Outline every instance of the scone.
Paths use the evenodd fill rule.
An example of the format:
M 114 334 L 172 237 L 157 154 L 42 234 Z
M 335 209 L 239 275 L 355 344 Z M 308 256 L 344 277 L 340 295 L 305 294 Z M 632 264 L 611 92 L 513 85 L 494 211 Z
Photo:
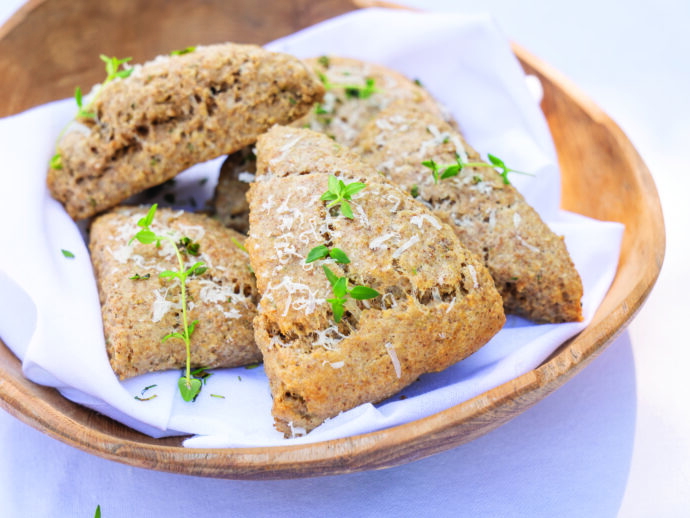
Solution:
M 113 371 L 122 379 L 149 372 L 186 366 L 186 350 L 183 342 L 173 339 L 162 342 L 162 338 L 173 331 L 182 332 L 182 322 L 179 281 L 158 278 L 161 271 L 178 269 L 176 255 L 171 243 L 163 241 L 160 248 L 129 241 L 141 229 L 136 223 L 148 212 L 146 207 L 120 207 L 94 219 L 91 229 L 90 249 L 101 301 L 106 347 Z M 190 277 L 186 282 L 188 321 L 200 320 L 191 337 L 191 362 L 193 367 L 229 367 L 249 364 L 261 360 L 261 355 L 254 342 L 252 321 L 256 314 L 257 293 L 253 276 L 248 268 L 248 256 L 233 241 L 243 242 L 244 237 L 206 216 L 158 208 L 152 228 L 157 234 L 168 233 L 177 241 L 187 238 L 196 245 L 182 252 L 188 267 L 201 260 L 208 268 L 203 274 Z
M 366 402 L 377 402 L 395 393 L 427 372 L 439 371 L 475 352 L 501 328 L 505 319 L 500 298 L 483 263 L 461 245 L 451 228 L 437 220 L 426 207 L 380 176 L 348 150 L 325 136 L 305 129 L 275 127 L 257 142 L 257 178 L 249 189 L 250 235 L 246 242 L 261 298 L 259 312 L 254 322 L 256 343 L 262 351 L 273 398 L 273 411 L 276 427 L 287 435 L 308 431 L 340 412 Z M 328 190 L 331 175 L 346 183 L 364 182 L 367 186 L 348 200 L 353 219 L 347 218 L 342 204 L 328 208 L 321 195 Z M 329 257 L 306 263 L 309 252 L 319 245 L 342 250 L 350 262 L 346 264 Z M 354 291 L 344 297 L 342 317 L 336 316 L 337 282 L 345 283 Z M 376 289 L 380 296 L 366 300 L 356 300 L 354 286 Z
M 419 105 L 437 115 L 450 119 L 450 115 L 421 85 L 409 79 L 402 74 L 383 66 L 354 59 L 334 56 L 324 56 L 304 60 L 323 80 L 327 90 L 322 102 L 318 104 L 303 118 L 293 123 L 294 127 L 308 128 L 328 135 L 341 144 L 351 146 L 359 133 L 367 123 L 391 102 L 400 99 Z
M 72 218 L 83 219 L 116 205 L 131 195 L 164 182 L 194 164 L 236 151 L 255 141 L 258 135 L 277 123 L 287 123 L 305 114 L 323 95 L 323 85 L 308 67 L 292 56 L 269 52 L 252 45 L 223 44 L 201 47 L 185 55 L 163 56 L 135 68 L 129 77 L 112 81 L 105 85 L 90 106 L 96 117 L 81 117 L 57 145 L 61 159 L 59 169 L 49 168 L 47 182 L 52 195 L 63 204 Z
M 432 209 L 435 216 L 452 226 L 460 241 L 484 260 L 503 299 L 506 312 L 520 315 L 537 322 L 564 322 L 581 320 L 582 283 L 569 255 L 562 237 L 555 235 L 511 184 L 506 184 L 500 174 L 492 167 L 464 167 L 457 176 L 435 182 L 430 168 L 423 165 L 423 161 L 433 160 L 440 165 L 457 164 L 456 156 L 463 162 L 482 162 L 480 155 L 466 143 L 461 134 L 439 117 L 412 103 L 396 102 L 383 111 L 364 128 L 354 149 L 371 165 L 407 192 L 413 194 Z

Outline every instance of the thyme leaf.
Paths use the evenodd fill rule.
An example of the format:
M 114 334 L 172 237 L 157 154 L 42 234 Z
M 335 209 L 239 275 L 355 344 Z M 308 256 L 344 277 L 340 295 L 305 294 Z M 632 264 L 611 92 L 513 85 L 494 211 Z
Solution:
M 341 321 L 344 314 L 344 307 L 348 296 L 356 300 L 365 300 L 374 298 L 380 296 L 379 292 L 371 287 L 363 286 L 354 286 L 349 289 L 349 280 L 346 276 L 339 277 L 325 265 L 321 265 L 332 288 L 334 297 L 326 300 L 331 304 L 334 320 L 337 324 Z
M 343 215 L 350 219 L 354 219 L 351 207 L 347 200 L 351 200 L 352 196 L 366 187 L 366 184 L 361 182 L 353 182 L 346 184 L 331 174 L 328 179 L 328 190 L 322 194 L 320 199 L 324 201 L 330 201 L 331 203 L 327 205 L 328 209 L 340 203 L 340 208 Z
M 175 331 L 167 334 L 162 338 L 162 342 L 172 339 L 178 339 L 184 342 L 186 350 L 186 373 L 178 381 L 178 387 L 183 400 L 189 402 L 195 400 L 201 389 L 202 384 L 201 380 L 192 377 L 191 370 L 191 360 L 190 339 L 199 321 L 195 320 L 188 324 L 186 296 L 186 280 L 191 275 L 197 275 L 207 270 L 203 262 L 197 262 L 189 268 L 185 269 L 182 253 L 184 250 L 189 251 L 189 245 L 194 243 L 186 237 L 177 242 L 168 235 L 157 235 L 150 227 L 154 220 L 157 204 L 154 204 L 143 218 L 138 221 L 137 225 L 143 228 L 129 242 L 136 240 L 143 244 L 151 244 L 155 242 L 158 247 L 163 239 L 171 243 L 174 247 L 179 267 L 178 271 L 167 270 L 160 273 L 158 278 L 167 279 L 177 279 L 181 285 L 180 301 L 182 308 L 182 319 L 183 333 Z M 194 250 L 198 253 L 198 243 Z M 179 246 L 181 241 L 183 247 Z

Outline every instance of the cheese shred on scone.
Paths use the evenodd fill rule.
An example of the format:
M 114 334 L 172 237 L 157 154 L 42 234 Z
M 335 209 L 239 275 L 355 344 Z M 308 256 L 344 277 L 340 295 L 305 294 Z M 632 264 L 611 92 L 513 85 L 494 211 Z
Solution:
M 176 339 L 161 340 L 172 332 L 183 332 L 180 283 L 176 280 L 158 278 L 162 271 L 179 269 L 173 244 L 163 240 L 159 246 L 129 241 L 141 229 L 136 223 L 147 214 L 147 208 L 120 207 L 95 219 L 91 228 L 90 248 L 101 304 L 107 352 L 114 372 L 122 379 L 149 372 L 186 366 L 186 349 L 183 341 Z M 159 208 L 151 228 L 159 235 L 168 234 L 177 242 L 188 238 L 194 246 L 184 248 L 185 269 L 200 261 L 208 268 L 203 273 L 189 277 L 186 281 L 188 322 L 199 321 L 191 336 L 191 366 L 209 368 L 238 366 L 260 361 L 261 355 L 254 342 L 252 321 L 256 314 L 257 293 L 253 276 L 248 268 L 248 256 L 233 241 L 243 242 L 244 237 L 206 216 Z
M 245 241 L 261 297 L 259 313 L 254 322 L 256 342 L 263 354 L 265 370 L 270 382 L 276 427 L 288 436 L 311 430 L 328 418 L 363 403 L 383 400 L 416 380 L 423 373 L 440 371 L 473 353 L 499 331 L 505 320 L 501 301 L 488 272 L 479 259 L 461 245 L 451 228 L 437 219 L 431 212 L 328 137 L 308 130 L 275 127 L 257 141 L 257 180 L 249 187 L 250 237 Z M 364 286 L 376 290 L 380 295 L 367 301 L 346 297 L 342 319 L 338 322 L 333 310 L 334 288 L 325 274 L 324 265 L 336 276 L 346 278 L 349 287 Z M 338 205 L 329 209 L 321 197 L 328 189 L 331 174 L 346 184 L 363 181 L 367 186 L 350 198 L 353 219 L 346 217 Z M 307 254 L 319 245 L 342 250 L 350 262 L 345 265 L 329 257 L 306 263 Z
M 308 67 L 292 56 L 269 52 L 252 45 L 224 44 L 201 47 L 185 55 L 165 56 L 135 68 L 129 77 L 114 80 L 104 86 L 90 107 L 95 117 L 81 117 L 58 144 L 61 166 L 48 172 L 48 185 L 53 197 L 62 202 L 72 219 L 82 219 L 116 205 L 131 195 L 168 180 L 194 164 L 236 151 L 254 142 L 258 136 L 276 123 L 287 123 L 305 114 L 324 93 L 323 85 Z
M 523 316 L 536 322 L 564 322 L 581 320 L 582 283 L 569 255 L 562 237 L 553 233 L 513 186 L 504 182 L 502 176 L 492 167 L 464 166 L 458 175 L 435 182 L 430 168 L 424 166 L 422 162 L 432 160 L 445 166 L 458 163 L 482 162 L 480 155 L 466 143 L 461 134 L 443 120 L 417 105 L 396 101 L 369 123 L 360 134 L 355 150 L 370 164 L 401 188 L 429 206 L 440 220 L 451 225 L 462 243 L 482 258 L 489 270 L 503 299 L 505 311 Z

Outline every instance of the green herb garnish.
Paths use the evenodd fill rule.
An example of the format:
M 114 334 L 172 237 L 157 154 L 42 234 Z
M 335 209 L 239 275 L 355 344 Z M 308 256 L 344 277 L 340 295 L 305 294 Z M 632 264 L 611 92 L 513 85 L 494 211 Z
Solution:
M 257 368 L 260 366 L 260 363 L 253 363 L 245 366 L 243 367 L 247 370 L 249 370 Z
M 155 243 L 158 248 L 162 240 L 166 240 L 173 245 L 179 265 L 179 271 L 166 270 L 160 273 L 159 277 L 163 279 L 177 279 L 181 287 L 181 298 L 183 333 L 177 332 L 171 332 L 162 338 L 162 343 L 173 337 L 184 342 L 186 349 L 186 376 L 182 376 L 177 383 L 183 399 L 188 402 L 193 400 L 200 392 L 202 383 L 200 379 L 193 378 L 191 374 L 191 362 L 190 339 L 199 321 L 195 320 L 188 325 L 186 297 L 186 280 L 190 276 L 206 270 L 204 262 L 197 262 L 189 268 L 185 268 L 181 251 L 174 239 L 167 235 L 157 235 L 150 227 L 153 221 L 158 204 L 154 204 L 145 216 L 138 221 L 137 225 L 143 228 L 129 242 L 136 240 L 143 244 L 150 244 Z M 184 245 L 184 240 L 189 238 L 184 238 L 180 240 Z M 183 249 L 188 249 L 186 244 Z
M 169 54 L 172 56 L 177 56 L 187 54 L 195 51 L 196 50 L 196 46 L 190 46 L 183 49 L 178 50 L 174 50 Z
M 248 252 L 244 244 L 240 243 L 236 238 L 232 237 L 231 236 L 231 240 L 239 249 L 248 254 Z
M 344 216 L 350 219 L 354 219 L 351 207 L 348 202 L 352 196 L 366 187 L 366 183 L 356 182 L 346 184 L 331 174 L 328 179 L 328 190 L 319 198 L 324 201 L 331 201 L 327 208 L 340 204 L 341 211 Z
M 440 178 L 441 180 L 458 175 L 464 166 L 464 165 L 459 158 L 457 164 L 443 165 L 438 165 L 433 159 L 422 162 L 422 165 L 431 169 L 435 184 L 438 184 Z
M 324 55 L 320 56 L 317 61 L 320 64 L 325 68 L 329 68 L 330 64 L 330 60 L 328 56 Z
M 339 248 L 334 248 L 330 249 L 325 245 L 320 245 L 310 250 L 304 263 L 310 263 L 329 256 L 334 259 L 337 263 L 344 264 L 349 264 L 350 261 L 346 254 Z
M 51 158 L 50 163 L 50 167 L 53 169 L 59 170 L 63 168 L 62 163 L 61 156 L 59 152 L 58 152 Z
M 375 80 L 372 78 L 367 78 L 364 85 L 337 83 L 331 83 L 327 76 L 319 71 L 318 75 L 326 90 L 330 90 L 334 88 L 340 88 L 344 90 L 346 97 L 350 99 L 354 98 L 365 99 L 370 97 L 375 93 L 379 93 L 382 91 L 375 87 Z
M 61 249 L 62 255 L 66 258 L 72 259 L 76 257 L 75 256 L 71 251 L 63 249 Z
M 208 367 L 201 367 L 191 371 L 191 375 L 195 378 L 200 379 L 203 383 L 205 385 L 207 381 L 207 379 L 211 377 L 213 373 L 207 371 Z
M 332 287 L 334 297 L 326 300 L 331 304 L 335 323 L 339 323 L 344 313 L 344 307 L 348 294 L 352 299 L 361 300 L 371 299 L 380 296 L 379 292 L 372 288 L 364 286 L 355 286 L 351 288 L 348 287 L 349 281 L 347 277 L 339 277 L 325 265 L 322 266 L 328 280 Z
M 176 244 L 177 248 L 182 252 L 194 256 L 198 256 L 199 254 L 200 247 L 199 243 L 193 241 L 187 237 L 182 237 Z
M 82 92 L 80 87 L 76 87 L 75 92 L 75 98 L 78 108 L 77 117 L 95 118 L 96 114 L 93 112 L 88 111 L 83 107 Z
M 157 393 L 147 397 L 144 397 L 145 393 L 151 389 L 157 387 L 157 386 L 158 385 L 154 384 L 146 387 L 141 391 L 140 396 L 134 396 L 134 399 L 141 401 L 148 401 L 153 399 L 157 397 Z
M 211 397 L 222 399 L 225 399 L 225 396 L 216 394 L 210 394 Z
M 419 188 L 417 184 L 414 184 L 410 190 L 410 193 L 413 198 L 415 198 L 419 196 Z
M 365 99 L 370 97 L 374 93 L 380 92 L 381 91 L 375 88 L 375 80 L 372 78 L 367 78 L 365 81 L 365 86 L 354 85 L 344 86 L 346 97 L 349 98 L 356 98 Z
M 123 79 L 129 77 L 133 70 L 132 68 L 120 68 L 133 58 L 129 57 L 121 60 L 115 57 L 109 57 L 101 54 L 100 59 L 104 61 L 107 75 L 105 80 L 101 84 L 95 92 L 86 106 L 83 105 L 83 98 L 80 86 L 75 88 L 75 99 L 78 109 L 77 113 L 60 132 L 56 141 L 56 152 L 50 160 L 50 168 L 60 170 L 63 166 L 60 152 L 58 147 L 63 135 L 72 122 L 78 118 L 96 118 L 96 114 L 92 109 L 93 104 L 105 85 L 117 78 Z
M 506 175 L 510 172 L 533 176 L 532 174 L 512 169 L 506 166 L 502 160 L 491 154 L 488 154 L 490 164 L 482 162 L 463 162 L 458 155 L 456 159 L 456 164 L 440 165 L 433 160 L 422 161 L 422 165 L 431 169 L 435 184 L 438 184 L 439 180 L 450 178 L 456 176 L 466 167 L 484 167 L 501 169 L 500 175 L 505 185 L 511 185 Z M 481 177 L 474 175 L 473 180 L 476 184 L 482 181 Z
M 147 273 L 144 275 L 143 276 L 137 273 L 136 272 L 133 276 L 129 277 L 129 279 L 134 280 L 146 280 L 150 279 L 151 275 L 150 273 Z
M 330 112 L 324 108 L 323 109 L 323 105 L 319 103 L 317 103 L 315 107 L 315 113 L 318 115 L 329 114 Z M 305 127 L 309 127 L 308 123 Z
M 510 172 L 526 175 L 533 176 L 532 174 L 512 169 L 506 166 L 502 160 L 491 154 L 487 154 L 488 158 L 492 165 L 496 168 L 502 169 L 501 170 L 500 174 L 502 178 L 505 185 L 509 185 L 510 183 L 506 175 Z
M 97 505 L 97 507 L 95 513 L 94 518 L 101 518 L 101 512 L 100 505 Z

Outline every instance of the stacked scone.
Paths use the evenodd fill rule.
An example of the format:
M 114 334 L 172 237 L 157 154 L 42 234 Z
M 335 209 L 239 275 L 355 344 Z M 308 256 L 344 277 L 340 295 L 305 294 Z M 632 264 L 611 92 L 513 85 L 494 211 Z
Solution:
M 75 219 L 91 216 L 150 186 L 159 184 L 197 162 L 226 154 L 213 201 L 214 217 L 163 209 L 149 230 L 145 208 L 118 207 L 94 220 L 90 245 L 102 303 L 107 349 L 114 371 L 123 378 L 154 370 L 183 367 L 185 349 L 161 338 L 172 331 L 184 335 L 184 322 L 195 322 L 190 344 L 192 365 L 206 368 L 242 365 L 262 359 L 271 389 L 275 427 L 288 436 L 309 431 L 327 419 L 360 404 L 384 400 L 426 373 L 442 370 L 475 352 L 500 330 L 505 321 L 504 310 L 542 322 L 580 320 L 581 283 L 560 237 L 554 235 L 512 186 L 466 144 L 455 123 L 425 89 L 390 69 L 349 59 L 324 56 L 304 64 L 294 58 L 253 47 L 228 44 L 204 48 L 182 56 L 170 56 L 136 68 L 130 77 L 107 84 L 94 104 L 95 118 L 81 121 L 82 131 L 70 133 L 60 143 L 61 165 L 48 173 L 51 190 Z M 185 281 L 186 293 L 161 279 L 178 259 L 192 274 Z M 428 172 L 430 163 L 470 163 L 442 182 Z M 153 246 L 130 241 L 141 227 L 167 239 Z M 198 260 L 205 266 L 194 272 Z

